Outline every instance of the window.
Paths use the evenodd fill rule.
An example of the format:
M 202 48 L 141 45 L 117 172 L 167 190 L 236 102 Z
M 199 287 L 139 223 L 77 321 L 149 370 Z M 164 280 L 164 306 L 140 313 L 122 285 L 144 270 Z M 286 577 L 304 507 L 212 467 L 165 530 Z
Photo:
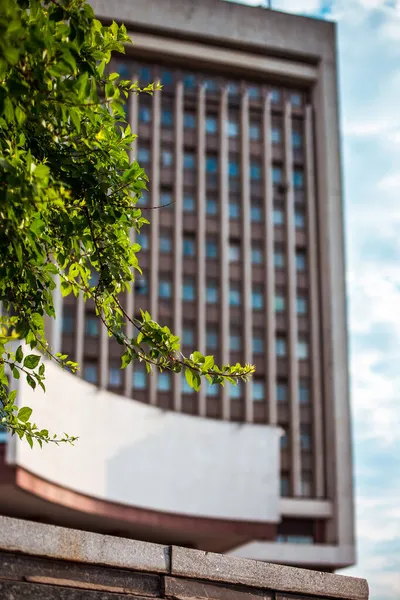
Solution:
M 306 256 L 304 251 L 297 251 L 296 254 L 296 269 L 299 271 L 305 271 L 306 269 Z
M 206 158 L 206 169 L 207 173 L 215 173 L 217 172 L 218 164 L 218 160 L 216 156 L 212 156 L 208 155 Z
M 288 447 L 288 442 L 289 442 L 288 438 L 288 434 L 286 430 L 284 430 L 280 438 L 280 449 L 282 450 L 286 450 Z
M 261 165 L 259 161 L 251 161 L 250 166 L 250 178 L 253 180 L 257 181 L 261 180 Z
M 280 144 L 282 141 L 282 132 L 280 127 L 274 126 L 273 126 L 271 130 L 271 140 L 272 144 Z
M 241 250 L 240 244 L 235 242 L 230 242 L 229 247 L 229 262 L 237 262 L 240 260 Z
M 183 287 L 183 300 L 186 301 L 194 301 L 195 299 L 195 287 L 194 280 L 191 278 L 184 278 Z
M 288 400 L 288 387 L 286 383 L 282 382 L 278 382 L 276 387 L 276 391 L 277 401 L 280 402 L 287 402 Z
M 230 350 L 233 351 L 237 352 L 241 350 L 241 333 L 240 329 L 234 328 L 235 329 L 231 329 L 230 336 Z
M 184 79 L 184 87 L 187 89 L 194 89 L 196 86 L 196 79 L 195 75 L 191 74 L 185 74 Z
M 206 203 L 206 214 L 210 216 L 213 216 L 218 214 L 218 205 L 216 199 L 212 198 L 207 198 Z
M 263 262 L 263 250 L 261 246 L 259 245 L 254 245 L 252 246 L 251 255 L 252 263 L 255 264 L 262 264 Z
M 285 256 L 282 252 L 278 251 L 275 251 L 274 254 L 274 264 L 275 268 L 284 268 L 285 266 Z
M 304 229 L 305 227 L 305 216 L 304 212 L 297 209 L 295 212 L 295 225 L 296 229 Z
M 164 109 L 162 110 L 161 119 L 161 124 L 166 127 L 172 127 L 173 125 L 173 112 L 170 110 Z
M 295 107 L 301 107 L 302 103 L 302 98 L 301 94 L 297 93 L 292 93 L 290 96 L 290 101 L 292 106 Z
M 83 377 L 85 381 L 95 384 L 98 380 L 98 370 L 97 365 L 93 364 L 88 364 L 84 365 L 83 373 Z
M 282 209 L 278 208 L 279 209 L 274 209 L 273 214 L 273 221 L 274 225 L 278 225 L 279 226 L 284 224 L 284 213 Z
M 217 282 L 213 280 L 208 280 L 206 286 L 206 302 L 210 304 L 214 304 L 218 302 L 218 291 Z
M 170 373 L 164 372 L 158 374 L 157 381 L 157 387 L 158 391 L 163 392 L 169 392 L 171 389 L 171 377 Z
M 309 386 L 307 382 L 303 380 L 304 381 L 300 381 L 299 386 L 299 393 L 298 391 L 299 397 L 299 403 L 302 404 L 308 404 L 310 400 Z
M 194 391 L 188 383 L 184 374 L 182 374 L 182 393 L 185 394 L 193 394 L 194 392 Z
M 233 384 L 228 384 L 228 390 L 229 398 L 232 399 L 240 399 L 242 396 L 242 385 L 240 381 L 235 385 Z
M 138 205 L 141 206 L 145 206 L 148 204 L 149 198 L 149 192 L 146 190 L 142 190 L 141 195 L 141 196 L 138 200 Z
M 301 315 L 307 314 L 308 310 L 308 305 L 307 298 L 303 296 L 297 296 L 296 301 L 296 306 L 297 314 L 303 314 Z
M 172 296 L 172 285 L 171 281 L 165 279 L 161 279 L 159 282 L 159 297 L 165 299 L 170 299 Z
M 229 292 L 229 302 L 231 306 L 240 306 L 241 304 L 241 290 L 239 286 L 239 284 L 232 284 L 231 282 Z
M 137 390 L 142 390 L 146 389 L 147 385 L 147 381 L 145 369 L 143 365 L 139 364 L 135 364 L 132 377 L 133 388 Z
M 234 178 L 238 177 L 240 173 L 240 169 L 239 164 L 237 161 L 233 160 L 229 160 L 228 167 L 228 172 L 230 177 Z
M 303 340 L 298 340 L 297 345 L 297 355 L 299 360 L 304 360 L 308 358 L 308 345 L 307 341 Z
M 160 202 L 161 206 L 168 206 L 172 204 L 172 193 L 168 191 L 162 191 L 160 197 Z
M 239 85 L 236 83 L 231 82 L 231 83 L 228 84 L 228 94 L 231 96 L 237 96 L 239 93 Z
M 194 169 L 195 167 L 195 157 L 194 153 L 184 153 L 183 166 L 184 168 L 189 169 Z
M 249 136 L 251 141 L 256 141 L 260 140 L 261 134 L 261 128 L 259 124 L 260 123 L 250 123 L 249 132 Z
M 173 164 L 173 154 L 172 152 L 167 150 L 163 150 L 161 153 L 161 166 L 164 167 L 171 167 Z
M 290 487 L 289 482 L 289 477 L 290 476 L 281 474 L 280 481 L 280 495 L 283 497 L 289 496 Z
M 173 82 L 173 74 L 172 72 L 167 70 L 163 70 L 161 74 L 161 84 L 164 86 L 168 86 L 172 84 Z
M 304 497 L 311 497 L 312 495 L 312 477 L 310 472 L 305 470 L 302 474 L 301 479 L 301 495 Z
M 304 175 L 302 170 L 296 169 L 293 173 L 293 184 L 295 189 L 302 189 L 304 186 Z
M 219 387 L 221 387 L 217 384 L 210 384 L 212 385 L 208 385 L 206 392 L 207 397 L 217 397 L 219 394 Z
M 217 119 L 215 116 L 207 115 L 205 123 L 206 133 L 211 134 L 216 134 L 218 129 L 217 123 Z
M 281 99 L 281 94 L 279 90 L 273 89 L 272 91 L 271 89 L 270 96 L 271 102 L 272 104 L 276 104 L 280 103 Z
M 150 152 L 148 148 L 142 147 L 138 149 L 138 162 L 142 164 L 146 164 L 149 163 L 150 159 Z
M 282 184 L 283 180 L 283 172 L 281 167 L 273 167 L 272 172 L 272 176 L 273 184 L 278 184 L 276 185 Z
M 188 112 L 184 112 L 184 127 L 188 129 L 194 129 L 196 126 L 196 117 L 195 113 Z
M 148 83 L 151 81 L 152 77 L 151 69 L 150 68 L 145 66 L 141 66 L 139 69 L 139 81 Z
M 184 326 L 183 329 L 182 338 L 182 342 L 184 346 L 191 346 L 191 348 L 194 344 L 194 332 L 192 327 L 188 326 Z
M 287 353 L 287 348 L 286 339 L 282 337 L 278 337 L 276 340 L 276 355 L 279 357 L 286 357 Z
M 144 295 L 148 294 L 148 281 L 146 275 L 136 275 L 134 283 L 134 287 L 136 294 L 140 295 Z
M 214 259 L 218 257 L 218 246 L 216 241 L 207 238 L 206 243 L 206 257 L 209 258 Z
M 213 350 L 217 349 L 218 345 L 218 333 L 216 330 L 208 328 L 206 334 L 206 345 L 207 349 Z
M 217 83 L 215 80 L 211 79 L 207 79 L 204 83 L 205 83 L 205 87 L 206 91 L 211 92 L 216 92 L 218 88 L 217 87 Z
M 264 292 L 262 287 L 260 286 L 254 286 L 252 290 L 252 308 L 255 310 L 260 310 L 264 308 Z
M 233 220 L 239 219 L 240 217 L 240 206 L 238 202 L 233 200 L 232 200 L 230 201 L 229 202 L 229 218 Z
M 139 109 L 139 121 L 143 123 L 150 123 L 151 119 L 151 108 L 147 106 L 140 106 Z
M 250 213 L 251 211 L 251 221 L 254 222 L 261 222 L 262 220 L 262 206 L 260 202 L 258 201 L 253 201 L 251 204 Z
M 294 148 L 301 148 L 302 146 L 303 140 L 301 132 L 297 131 L 292 131 L 292 144 Z
M 254 354 L 263 354 L 264 350 L 264 338 L 261 332 L 254 332 L 253 335 L 253 343 L 252 345 Z
M 161 232 L 159 240 L 159 247 L 160 253 L 171 253 L 172 251 L 172 241 L 170 232 Z
M 140 245 L 142 250 L 148 250 L 149 248 L 149 240 L 148 235 L 144 233 L 141 233 L 137 235 L 137 241 Z
M 119 62 L 118 63 L 116 67 L 116 70 L 120 75 L 122 79 L 130 79 L 132 78 L 131 71 L 128 65 L 122 62 L 117 61 Z
M 228 137 L 232 137 L 233 138 L 238 137 L 239 133 L 239 123 L 236 121 L 230 119 L 227 123 L 227 133 Z
M 191 213 L 195 211 L 195 201 L 193 195 L 191 194 L 186 193 L 185 195 L 184 193 L 183 204 L 183 208 L 184 212 L 189 213 Z
M 253 400 L 256 401 L 264 401 L 265 399 L 265 385 L 263 381 L 258 381 L 254 380 L 253 383 Z
M 109 372 L 109 385 L 113 387 L 120 387 L 122 384 L 122 373 L 120 368 L 116 367 L 110 367 Z
M 250 86 L 248 89 L 248 93 L 249 99 L 259 99 L 260 95 L 260 90 L 258 87 L 254 86 Z
M 275 301 L 274 305 L 275 307 L 275 312 L 282 313 L 280 312 L 285 312 L 286 308 L 286 300 L 285 296 L 281 293 L 279 293 L 275 295 Z
M 184 236 L 183 241 L 183 255 L 186 257 L 194 257 L 195 255 L 195 241 L 192 237 Z
M 71 314 L 64 313 L 62 317 L 62 333 L 65 334 L 69 334 L 74 332 L 75 323 L 75 319 L 73 315 Z
M 300 442 L 301 450 L 304 451 L 311 451 L 312 447 L 311 426 L 307 424 L 301 424 L 300 429 Z
M 91 337 L 98 337 L 99 333 L 99 324 L 98 319 L 94 316 L 88 316 L 85 321 L 85 334 Z

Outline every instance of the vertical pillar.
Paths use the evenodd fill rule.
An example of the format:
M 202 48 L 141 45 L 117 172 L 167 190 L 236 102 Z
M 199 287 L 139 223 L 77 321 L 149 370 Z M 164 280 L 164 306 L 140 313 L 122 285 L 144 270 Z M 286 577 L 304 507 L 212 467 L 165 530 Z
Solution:
M 83 360 L 84 338 L 85 316 L 85 308 L 84 304 L 83 293 L 81 292 L 77 298 L 76 309 L 76 318 L 75 341 L 75 362 L 77 362 L 79 366 L 78 376 L 82 377 L 83 373 Z
M 296 251 L 295 240 L 294 212 L 293 171 L 291 105 L 286 102 L 284 117 L 285 163 L 286 197 L 286 250 L 287 272 L 287 304 L 288 326 L 288 351 L 290 408 L 291 465 L 291 487 L 292 495 L 301 496 L 301 464 L 300 441 L 300 423 L 298 393 L 298 385 L 299 381 L 298 370 L 297 344 L 298 338 L 296 299 L 297 294 L 296 271 L 295 255 Z
M 182 286 L 183 268 L 182 259 L 183 253 L 182 248 L 183 214 L 183 112 L 184 108 L 183 97 L 183 84 L 181 80 L 176 84 L 175 105 L 175 180 L 174 197 L 175 203 L 174 242 L 174 298 L 173 302 L 174 310 L 173 318 L 174 324 L 174 334 L 180 337 L 182 336 Z M 182 398 L 181 395 L 181 377 L 177 376 L 173 378 L 173 402 L 175 411 L 181 411 Z
M 265 272 L 266 292 L 265 296 L 266 300 L 266 347 L 265 351 L 266 363 L 267 390 L 268 408 L 268 423 L 272 425 L 277 425 L 276 378 L 276 351 L 275 347 L 276 329 L 275 304 L 274 300 L 275 296 L 274 239 L 273 208 L 272 154 L 271 131 L 271 106 L 269 94 L 264 101 L 263 120 L 263 127 L 264 137 L 263 141 L 264 149 L 264 198 L 265 228 Z
M 244 315 L 244 329 L 243 333 L 244 347 L 244 362 L 252 365 L 253 359 L 252 345 L 253 325 L 252 302 L 252 273 L 251 250 L 250 195 L 250 158 L 249 135 L 249 103 L 248 92 L 246 88 L 242 95 L 241 102 L 241 180 L 242 196 L 241 200 L 242 208 L 242 286 Z M 252 380 L 244 386 L 245 406 L 245 419 L 248 423 L 253 421 L 253 405 Z
M 198 348 L 201 353 L 205 355 L 206 349 L 206 266 L 205 250 L 206 236 L 206 187 L 205 164 L 206 143 L 205 136 L 205 121 L 206 103 L 205 86 L 201 85 L 198 90 L 197 107 L 197 215 L 197 326 L 197 334 Z M 201 386 L 198 397 L 198 412 L 199 416 L 206 417 L 206 383 L 205 379 Z

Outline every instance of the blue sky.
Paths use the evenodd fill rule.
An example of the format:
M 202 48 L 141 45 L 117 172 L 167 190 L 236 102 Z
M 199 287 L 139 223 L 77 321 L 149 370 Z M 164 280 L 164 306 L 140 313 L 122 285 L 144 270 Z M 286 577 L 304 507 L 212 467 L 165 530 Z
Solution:
M 343 573 L 366 577 L 370 583 L 371 600 L 399 600 L 400 596 L 400 0 L 272 0 L 272 6 L 276 9 L 334 20 L 338 23 L 342 144 L 344 176 L 351 355 L 350 359 L 355 465 L 358 553 L 358 565 Z M 243 0 L 245 4 L 261 5 L 261 0 Z

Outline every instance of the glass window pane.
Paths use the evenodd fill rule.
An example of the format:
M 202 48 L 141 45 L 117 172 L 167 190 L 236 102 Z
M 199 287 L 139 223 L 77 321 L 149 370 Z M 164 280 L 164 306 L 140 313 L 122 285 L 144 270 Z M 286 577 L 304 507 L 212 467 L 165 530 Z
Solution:
M 182 339 L 182 341 L 183 345 L 188 346 L 193 346 L 194 344 L 194 332 L 193 328 L 187 326 L 183 328 Z
M 196 85 L 196 79 L 195 75 L 191 74 L 185 74 L 184 77 L 184 87 L 187 89 L 194 89 Z
M 157 387 L 158 391 L 165 392 L 167 392 L 171 390 L 171 377 L 170 373 L 164 372 L 162 373 L 158 373 L 157 382 Z
M 300 440 L 301 450 L 304 451 L 310 451 L 312 448 L 312 444 L 311 427 L 307 424 L 301 424 L 300 433 Z
M 240 244 L 236 243 L 230 243 L 229 246 L 229 255 L 228 253 L 229 262 L 238 262 L 240 259 L 240 255 L 241 253 L 240 248 Z
M 191 213 L 195 211 L 195 201 L 193 195 L 189 194 L 185 194 L 184 196 L 183 203 L 183 208 L 184 212 Z
M 297 107 L 301 107 L 302 103 L 302 95 L 299 93 L 292 93 L 290 96 L 290 101 L 292 106 Z
M 283 450 L 287 449 L 288 447 L 288 435 L 287 431 L 284 430 L 280 438 L 280 449 Z
M 229 204 L 229 218 L 232 219 L 239 219 L 240 217 L 240 206 L 238 202 L 230 201 Z
M 293 131 L 292 134 L 292 144 L 294 148 L 301 148 L 302 146 L 303 139 L 302 138 L 302 134 L 298 131 Z
M 168 86 L 172 84 L 173 82 L 173 74 L 172 72 L 167 70 L 163 70 L 161 74 L 161 84 L 164 86 Z
M 284 338 L 279 338 L 279 336 L 276 340 L 276 355 L 279 357 L 285 357 L 287 353 L 286 343 L 286 339 Z
M 215 173 L 217 172 L 218 164 L 218 160 L 216 156 L 207 156 L 206 159 L 206 171 L 209 173 Z
M 218 288 L 216 282 L 212 282 L 208 281 L 207 283 L 206 290 L 206 299 L 207 303 L 214 304 L 218 302 Z
M 275 104 L 280 103 L 281 99 L 281 94 L 279 90 L 275 89 L 272 89 L 270 93 L 271 103 Z
M 303 381 L 300 381 L 299 388 L 299 400 L 300 404 L 308 404 L 310 400 L 310 396 L 308 383 Z
M 251 221 L 254 222 L 261 222 L 263 217 L 261 204 L 257 202 L 253 202 L 251 205 Z
M 205 88 L 207 92 L 216 92 L 218 88 L 217 83 L 214 79 L 206 79 L 204 83 L 205 84 Z
M 241 332 L 236 330 L 232 330 L 230 334 L 230 350 L 233 351 L 240 351 L 241 349 Z
M 253 180 L 257 180 L 257 181 L 261 179 L 261 166 L 259 162 L 253 161 L 250 164 L 250 178 Z
M 184 279 L 183 288 L 183 300 L 188 301 L 194 301 L 195 299 L 195 289 L 194 282 L 192 279 L 186 278 Z
M 297 313 L 300 314 L 306 314 L 308 311 L 308 307 L 307 298 L 303 296 L 298 296 L 296 299 L 296 305 Z
M 216 241 L 212 240 L 206 240 L 206 257 L 209 258 L 214 259 L 218 257 L 218 246 Z
M 229 301 L 231 306 L 240 306 L 241 304 L 241 291 L 239 287 L 237 286 L 233 286 L 231 285 L 229 292 Z
M 285 475 L 281 475 L 280 480 L 280 495 L 284 497 L 289 495 L 290 488 L 289 483 L 289 477 Z
M 286 300 L 285 296 L 281 294 L 277 294 L 276 296 L 275 294 L 275 311 L 278 312 L 284 312 L 286 309 Z
M 195 113 L 188 112 L 184 112 L 184 127 L 190 129 L 192 129 L 196 127 L 196 117 Z
M 149 192 L 146 190 L 142 190 L 142 194 L 140 198 L 138 200 L 138 206 L 145 206 L 148 204 L 149 198 Z
M 122 374 L 121 370 L 117 367 L 110 367 L 109 372 L 109 385 L 114 387 L 118 387 L 122 385 Z
M 236 386 L 232 384 L 226 384 L 229 386 L 228 389 L 229 398 L 232 399 L 240 399 L 242 396 L 242 383 L 238 382 Z
M 159 241 L 159 247 L 160 253 L 171 253 L 172 251 L 172 241 L 170 233 L 163 232 L 160 236 Z
M 308 344 L 307 342 L 303 340 L 299 340 L 297 344 L 297 355 L 299 360 L 304 360 L 308 358 Z
M 195 167 L 195 155 L 192 153 L 185 153 L 184 156 L 183 164 L 184 168 L 189 169 L 194 169 Z
M 296 189 L 302 189 L 304 186 L 304 176 L 303 171 L 296 169 L 293 173 L 293 184 Z
M 227 129 L 227 133 L 228 137 L 232 137 L 233 138 L 238 137 L 239 133 L 239 124 L 237 121 L 229 120 L 226 125 Z
M 151 108 L 147 106 L 140 106 L 139 109 L 139 121 L 143 123 L 150 123 L 151 121 Z
M 264 401 L 265 399 L 265 387 L 264 382 L 258 381 L 253 381 L 253 400 L 256 401 Z
M 217 202 L 215 199 L 211 198 L 207 198 L 206 205 L 206 211 L 207 215 L 212 216 L 219 214 L 218 213 L 218 207 Z
M 249 134 L 250 140 L 257 141 L 260 139 L 261 135 L 261 128 L 259 124 L 257 123 L 251 123 L 250 126 L 249 130 Z
M 278 167 L 273 167 L 272 171 L 272 175 L 273 183 L 276 184 L 282 184 L 283 180 L 283 173 L 282 168 Z
M 146 389 L 147 385 L 147 379 L 145 371 L 145 369 L 142 365 L 138 364 L 134 366 L 133 377 L 133 381 L 132 381 L 134 389 L 142 390 Z
M 159 297 L 162 298 L 167 299 L 171 298 L 172 294 L 172 285 L 171 281 L 164 280 L 160 280 L 159 283 Z
M 250 86 L 248 89 L 248 93 L 249 99 L 258 99 L 260 96 L 260 90 L 258 87 L 254 86 Z
M 173 125 L 173 113 L 171 110 L 163 109 L 162 112 L 161 117 L 161 121 L 162 125 L 168 127 L 172 127 Z
M 233 160 L 230 160 L 228 164 L 228 172 L 230 177 L 238 177 L 240 173 L 239 163 Z
M 275 252 L 274 255 L 274 264 L 275 268 L 284 268 L 285 266 L 285 257 L 283 253 L 281 252 Z
M 134 284 L 135 293 L 139 295 L 144 295 L 148 294 L 148 281 L 146 275 L 142 274 L 144 275 L 135 275 L 135 279 Z
M 216 384 L 211 384 L 210 386 L 209 384 L 206 390 L 206 395 L 209 397 L 216 397 L 219 395 L 220 385 Z
M 217 122 L 217 117 L 208 115 L 206 118 L 206 132 L 209 134 L 216 134 L 218 129 Z
M 288 387 L 286 383 L 280 382 L 279 382 L 276 387 L 276 391 L 277 399 L 278 402 L 287 402 L 288 398 Z
M 284 214 L 283 210 L 279 209 L 274 209 L 273 214 L 273 221 L 274 225 L 283 225 L 284 223 Z
M 92 317 L 87 317 L 85 321 L 85 333 L 89 336 L 94 337 L 98 337 L 99 333 L 99 323 L 98 319 L 94 316 Z
M 138 73 L 141 84 L 145 83 L 147 84 L 151 82 L 152 76 L 150 67 L 142 66 L 139 69 L 139 73 Z
M 150 160 L 150 152 L 148 148 L 141 147 L 138 151 L 138 162 L 144 164 L 148 163 Z
M 88 364 L 84 365 L 83 373 L 83 377 L 85 381 L 95 384 L 98 380 L 98 372 L 97 365 L 91 365 Z
M 264 305 L 264 293 L 262 288 L 258 286 L 255 286 L 252 291 L 252 308 L 255 310 L 259 310 L 263 309 Z
M 208 329 L 207 328 L 206 337 L 206 345 L 207 349 L 215 350 L 218 346 L 218 332 L 214 330 Z
M 252 263 L 255 264 L 262 264 L 263 262 L 263 250 L 261 246 L 254 246 L 253 244 L 252 249 Z
M 172 204 L 172 194 L 171 192 L 163 191 L 162 190 L 160 198 L 160 202 L 161 206 L 165 207 L 169 206 L 168 207 Z
M 75 332 L 74 331 L 75 321 L 75 319 L 73 315 L 69 315 L 64 313 L 62 319 L 62 333 L 66 334 Z
M 274 144 L 280 144 L 282 141 L 282 133 L 280 128 L 275 126 L 276 127 L 272 127 L 271 132 L 271 142 Z
M 263 334 L 254 334 L 253 337 L 253 353 L 256 354 L 262 354 L 264 351 L 264 339 L 262 335 Z
M 148 250 L 149 248 L 149 239 L 148 235 L 144 233 L 141 233 L 137 235 L 137 243 L 140 244 L 142 250 Z
M 187 257 L 194 257 L 195 255 L 195 240 L 191 238 L 187 237 L 184 237 L 183 242 L 183 255 Z
M 239 93 L 239 85 L 236 83 L 231 82 L 231 83 L 228 84 L 228 94 L 231 96 L 237 96 Z
M 295 227 L 298 229 L 304 229 L 305 227 L 305 215 L 303 211 L 297 210 L 295 212 Z
M 161 163 L 163 167 L 171 167 L 173 164 L 173 153 L 170 151 L 163 150 L 161 153 Z
M 306 257 L 305 252 L 299 251 L 297 252 L 296 253 L 296 266 L 297 270 L 301 271 L 305 271 L 306 267 Z

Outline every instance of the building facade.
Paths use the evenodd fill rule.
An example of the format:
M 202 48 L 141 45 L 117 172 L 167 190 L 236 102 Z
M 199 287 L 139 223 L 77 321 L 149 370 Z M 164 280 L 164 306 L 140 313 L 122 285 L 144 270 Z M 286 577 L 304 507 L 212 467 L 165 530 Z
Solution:
M 0 506 L 5 513 L 29 516 L 74 526 L 277 562 L 330 570 L 354 563 L 353 503 L 347 357 L 342 203 L 338 122 L 335 29 L 334 24 L 216 0 L 140 0 L 96 1 L 91 2 L 100 20 L 125 22 L 136 45 L 114 60 L 111 69 L 142 84 L 160 80 L 163 92 L 129 97 L 127 120 L 138 136 L 131 155 L 146 169 L 150 183 L 139 204 L 152 223 L 140 233 L 142 275 L 124 301 L 130 315 L 142 308 L 181 337 L 184 353 L 196 349 L 215 356 L 220 363 L 255 363 L 257 372 L 249 384 L 232 387 L 203 386 L 199 394 L 188 388 L 184 379 L 166 372 L 148 377 L 139 364 L 120 371 L 120 346 L 101 329 L 92 305 L 80 299 L 57 297 L 59 320 L 49 333 L 53 346 L 81 364 L 81 381 L 49 364 L 49 393 L 54 401 L 53 412 L 31 399 L 28 388 L 20 392 L 50 424 L 82 437 L 75 450 L 32 452 L 13 441 L 6 450 L 5 462 L 16 476 Z M 93 411 L 102 413 L 95 418 L 94 432 L 88 427 Z

